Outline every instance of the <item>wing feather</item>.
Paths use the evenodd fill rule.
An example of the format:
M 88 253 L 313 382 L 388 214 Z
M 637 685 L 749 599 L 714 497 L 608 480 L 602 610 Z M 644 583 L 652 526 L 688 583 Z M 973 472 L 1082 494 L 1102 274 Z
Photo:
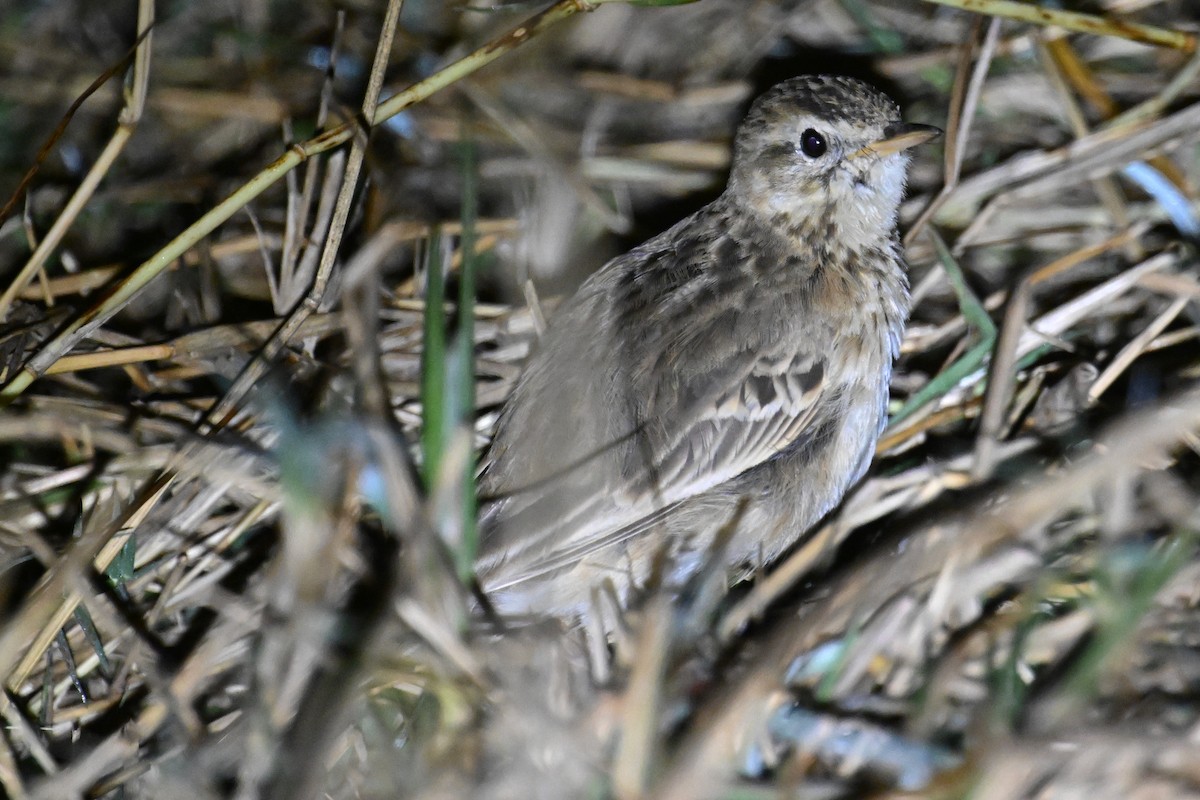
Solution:
M 822 362 L 810 357 L 799 355 L 785 362 L 747 359 L 753 366 L 735 385 L 715 388 L 687 411 L 691 419 L 659 462 L 634 471 L 609 496 L 595 494 L 576 507 L 557 535 L 509 560 L 503 581 L 494 588 L 505 588 L 555 572 L 600 551 L 625 542 L 647 529 L 660 514 L 680 502 L 729 480 L 780 453 L 802 437 L 817 413 L 824 390 Z
M 544 346 L 530 362 L 498 424 L 492 453 L 502 461 L 483 473 L 483 492 L 506 496 L 487 509 L 483 553 L 485 586 L 510 586 L 558 570 L 639 534 L 671 506 L 726 482 L 779 454 L 802 438 L 828 396 L 824 355 L 789 336 L 800 308 L 782 301 L 769 305 L 779 319 L 752 319 L 734 304 L 705 302 L 705 295 L 745 291 L 755 278 L 737 269 L 710 269 L 714 258 L 748 258 L 720 228 L 686 223 L 607 265 L 591 278 L 555 319 Z M 698 238 L 680 239 L 685 224 Z

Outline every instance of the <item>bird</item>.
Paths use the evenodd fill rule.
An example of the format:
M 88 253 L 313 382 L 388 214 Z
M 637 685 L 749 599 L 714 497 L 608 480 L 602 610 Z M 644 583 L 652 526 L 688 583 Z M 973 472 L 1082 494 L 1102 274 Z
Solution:
M 867 470 L 886 421 L 889 382 L 912 301 L 897 226 L 912 148 L 938 136 L 937 127 L 903 122 L 898 104 L 866 82 L 844 76 L 804 75 L 779 82 L 756 99 L 736 132 L 727 187 L 717 199 L 667 230 L 605 264 L 560 305 L 501 409 L 479 477 L 481 539 L 475 573 L 491 605 L 502 614 L 585 619 L 601 585 L 627 606 L 655 581 L 668 588 L 684 586 L 717 545 L 732 580 L 777 559 L 835 507 Z

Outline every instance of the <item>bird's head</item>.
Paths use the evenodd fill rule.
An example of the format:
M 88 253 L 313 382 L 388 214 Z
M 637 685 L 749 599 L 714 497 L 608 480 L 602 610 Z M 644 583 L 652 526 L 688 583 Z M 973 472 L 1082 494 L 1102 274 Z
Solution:
M 892 234 L 905 186 L 910 147 L 928 141 L 941 133 L 936 127 L 902 122 L 899 106 L 882 92 L 859 80 L 832 76 L 800 76 L 780 83 L 758 98 L 740 127 L 735 142 L 730 188 L 737 200 L 778 224 L 820 230 L 826 224 L 850 245 L 861 238 L 864 244 Z

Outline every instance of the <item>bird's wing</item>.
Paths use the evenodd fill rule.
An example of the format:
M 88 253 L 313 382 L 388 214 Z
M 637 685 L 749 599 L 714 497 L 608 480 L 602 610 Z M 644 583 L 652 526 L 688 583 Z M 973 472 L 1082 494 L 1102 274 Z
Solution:
M 678 503 L 721 484 L 775 456 L 810 432 L 825 392 L 824 358 L 795 350 L 785 357 L 757 356 L 745 351 L 731 356 L 730 367 L 694 377 L 695 386 L 679 385 L 648 406 L 637 437 L 623 450 L 625 462 L 621 477 L 606 488 L 599 481 L 593 494 L 575 507 L 560 529 L 510 557 L 495 588 L 507 588 L 551 573 L 650 530 L 659 516 Z
M 743 364 L 720 382 L 701 375 L 693 379 L 697 386 L 682 385 L 662 397 L 648 411 L 651 419 L 672 421 L 652 428 L 665 434 L 651 444 L 651 451 L 661 454 L 654 464 L 631 465 L 631 474 L 639 476 L 628 489 L 651 502 L 660 495 L 659 505 L 689 497 L 725 482 L 767 460 L 797 441 L 810 426 L 825 388 L 825 365 L 822 356 L 793 349 L 781 354 L 757 355 L 744 351 L 733 356 L 734 362 Z M 635 459 L 641 454 L 629 453 Z
M 725 234 L 726 225 L 686 222 L 605 265 L 557 315 L 544 347 L 530 363 L 503 414 L 492 446 L 497 460 L 481 484 L 485 492 L 504 497 L 485 511 L 481 561 L 493 586 L 515 584 L 545 574 L 640 533 L 668 507 L 721 484 L 766 461 L 803 437 L 827 392 L 825 354 L 809 342 L 796 342 L 796 316 L 805 312 L 798 298 L 773 296 L 739 265 L 755 256 L 741 242 Z M 743 308 L 730 298 L 757 296 L 756 309 Z

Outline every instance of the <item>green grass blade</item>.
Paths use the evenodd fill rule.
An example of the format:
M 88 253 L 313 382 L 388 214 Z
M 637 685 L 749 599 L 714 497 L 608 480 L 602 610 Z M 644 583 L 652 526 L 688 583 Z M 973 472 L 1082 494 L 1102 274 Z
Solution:
M 444 300 L 445 294 L 440 230 L 434 227 L 429 238 L 426 262 L 426 285 L 420 395 L 422 410 L 422 476 L 427 490 L 432 490 L 447 440 L 447 422 L 445 416 L 446 354 L 446 326 Z
M 447 388 L 457 395 L 460 417 L 454 423 L 464 426 L 469 434 L 473 429 L 475 401 L 474 331 L 475 274 L 478 260 L 475 251 L 478 197 L 476 153 L 474 141 L 468 135 L 464 135 L 461 147 L 461 166 L 463 177 L 463 190 L 461 216 L 462 228 L 460 247 L 462 258 L 460 275 L 457 328 L 455 333 L 456 361 L 459 367 L 455 376 L 456 384 Z M 474 478 L 474 459 L 467 459 L 460 483 L 462 488 L 462 539 L 457 555 L 459 574 L 465 580 L 470 580 L 478 547 L 476 517 L 477 511 Z
M 85 638 L 97 656 L 102 673 L 106 676 L 111 676 L 113 672 L 112 665 L 107 656 L 103 641 L 85 604 L 81 602 L 74 611 L 74 616 L 84 634 Z
M 931 225 L 926 231 L 933 243 L 958 301 L 961 313 L 968 324 L 978 332 L 980 341 L 920 390 L 911 396 L 891 418 L 889 424 L 894 425 L 907 418 L 931 401 L 951 390 L 958 383 L 982 367 L 992 351 L 997 335 L 997 329 L 983 305 L 968 286 L 963 272 L 944 241 Z
M 925 230 L 932 242 L 958 301 L 963 318 L 980 333 L 981 339 L 994 340 L 997 330 L 987 311 L 966 282 L 964 273 L 946 244 L 936 229 L 931 226 Z

